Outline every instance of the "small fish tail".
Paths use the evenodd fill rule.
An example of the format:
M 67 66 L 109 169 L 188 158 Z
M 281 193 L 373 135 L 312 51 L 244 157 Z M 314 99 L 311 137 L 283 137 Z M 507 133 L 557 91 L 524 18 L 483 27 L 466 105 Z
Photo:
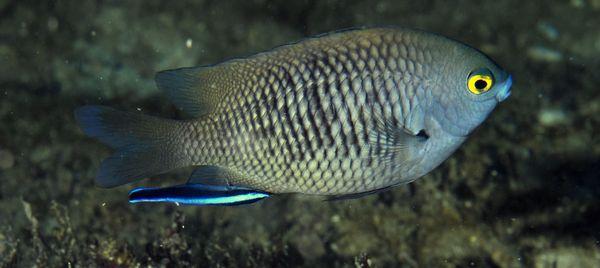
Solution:
M 102 162 L 96 178 L 96 183 L 102 187 L 109 188 L 132 182 L 150 176 L 157 175 L 188 164 L 183 154 L 177 147 L 179 137 L 182 130 L 182 123 L 177 121 L 157 118 L 136 113 L 119 111 L 108 107 L 100 106 L 83 106 L 75 111 L 75 117 L 82 130 L 89 136 L 96 138 L 115 149 L 115 153 Z

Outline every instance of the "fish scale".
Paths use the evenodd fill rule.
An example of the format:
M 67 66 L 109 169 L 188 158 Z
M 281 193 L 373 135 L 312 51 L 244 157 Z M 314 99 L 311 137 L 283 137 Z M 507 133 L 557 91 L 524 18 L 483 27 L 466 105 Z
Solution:
M 363 107 L 380 110 L 383 116 L 391 116 L 391 110 L 396 109 L 396 116 L 403 115 L 412 108 L 411 103 L 397 104 L 407 93 L 401 90 L 396 93 L 398 98 L 389 99 L 390 92 L 403 88 L 396 85 L 404 84 L 401 73 L 413 66 L 411 56 L 418 57 L 417 49 L 408 44 L 406 49 L 382 43 L 380 35 L 372 36 L 348 38 L 341 44 L 331 45 L 324 41 L 319 49 L 303 49 L 301 58 L 290 61 L 301 49 L 290 47 L 280 48 L 276 56 L 263 54 L 251 59 L 234 63 L 239 75 L 250 78 L 248 83 L 240 83 L 240 87 L 226 90 L 230 92 L 221 103 L 228 104 L 220 106 L 206 120 L 214 123 L 205 132 L 217 132 L 221 135 L 207 134 L 197 136 L 197 142 L 189 143 L 185 146 L 197 165 L 211 165 L 226 166 L 238 173 L 231 183 L 263 188 L 268 186 L 270 192 L 303 192 L 319 194 L 329 194 L 364 191 L 368 187 L 377 187 L 389 182 L 394 168 L 381 163 L 371 154 L 381 150 L 370 148 L 369 130 L 377 123 Z M 206 147 L 219 147 L 214 155 L 206 154 Z M 372 174 L 384 176 L 373 182 Z M 396 59 L 380 58 L 387 55 L 396 55 Z M 225 143 L 217 141 L 223 138 L 231 139 Z M 202 120 L 190 124 L 205 124 Z M 260 57 L 269 55 L 268 60 Z M 397 40 L 402 37 L 387 38 Z

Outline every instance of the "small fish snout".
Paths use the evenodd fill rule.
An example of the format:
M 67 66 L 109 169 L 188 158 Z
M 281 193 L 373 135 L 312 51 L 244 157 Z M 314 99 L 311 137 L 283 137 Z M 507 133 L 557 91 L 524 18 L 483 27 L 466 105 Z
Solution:
M 512 77 L 513 76 L 509 75 L 508 76 L 502 83 L 497 86 L 501 87 L 496 96 L 496 99 L 499 101 L 497 102 L 501 102 L 503 101 L 510 96 L 511 92 L 512 81 Z

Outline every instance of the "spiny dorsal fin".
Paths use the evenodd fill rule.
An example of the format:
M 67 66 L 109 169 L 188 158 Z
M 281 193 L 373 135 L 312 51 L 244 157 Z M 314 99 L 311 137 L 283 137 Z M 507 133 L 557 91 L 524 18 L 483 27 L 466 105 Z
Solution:
M 230 89 L 229 81 L 231 81 L 229 75 L 224 66 L 214 66 L 210 67 L 203 67 L 185 68 L 163 71 L 156 74 L 155 79 L 157 86 L 164 91 L 173 103 L 180 109 L 194 117 L 198 117 L 212 112 L 222 98 L 226 91 Z

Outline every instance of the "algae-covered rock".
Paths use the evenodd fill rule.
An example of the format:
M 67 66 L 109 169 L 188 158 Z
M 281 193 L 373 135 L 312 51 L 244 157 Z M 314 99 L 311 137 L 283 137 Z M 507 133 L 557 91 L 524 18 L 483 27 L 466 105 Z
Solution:
M 566 247 L 564 248 L 550 249 L 542 251 L 535 255 L 534 260 L 534 267 L 539 268 L 554 267 L 558 268 L 567 267 L 575 267 L 588 268 L 598 267 L 600 264 L 600 251 L 598 248 L 590 249 L 571 247 Z

